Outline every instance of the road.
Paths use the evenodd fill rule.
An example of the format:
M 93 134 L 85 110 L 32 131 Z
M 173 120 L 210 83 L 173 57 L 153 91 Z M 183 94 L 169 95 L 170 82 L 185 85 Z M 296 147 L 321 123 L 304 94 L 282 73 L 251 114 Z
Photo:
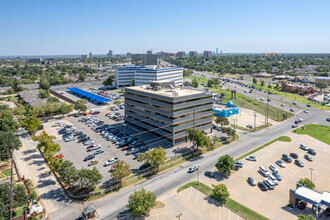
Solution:
M 160 196 L 169 192 L 188 182 L 197 178 L 196 173 L 190 174 L 187 173 L 188 167 L 195 165 L 200 166 L 200 172 L 201 176 L 206 170 L 214 169 L 214 165 L 221 155 L 228 154 L 235 158 L 285 133 L 291 130 L 291 125 L 296 118 L 292 118 L 277 125 L 272 126 L 259 132 L 252 132 L 241 136 L 239 140 L 193 160 L 185 163 L 171 170 L 165 172 L 159 175 L 132 187 L 124 189 L 118 192 L 96 201 L 89 203 L 95 207 L 101 219 L 120 219 L 120 214 L 124 211 L 130 194 L 141 187 L 153 192 L 158 196 Z M 320 110 L 316 110 L 306 114 L 301 112 L 296 115 L 301 118 L 304 114 L 304 120 L 303 124 L 317 123 L 321 124 L 328 125 L 330 124 L 325 120 L 328 113 Z M 74 210 L 70 207 L 68 207 L 51 214 L 51 219 L 76 219 L 80 215 L 80 211 Z

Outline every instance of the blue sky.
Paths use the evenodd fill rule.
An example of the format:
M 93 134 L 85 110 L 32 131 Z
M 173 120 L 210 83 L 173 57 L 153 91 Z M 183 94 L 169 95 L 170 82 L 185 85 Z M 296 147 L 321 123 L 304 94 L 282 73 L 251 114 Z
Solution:
M 0 0 L 0 56 L 7 55 L 47 55 L 86 54 L 90 51 L 96 54 L 104 54 L 111 48 L 115 53 L 138 52 L 145 52 L 149 49 L 160 50 L 172 52 L 195 50 L 199 52 L 218 49 L 224 52 L 282 52 L 305 53 L 330 53 L 330 1 L 326 0 L 194 0 L 83 0 Z

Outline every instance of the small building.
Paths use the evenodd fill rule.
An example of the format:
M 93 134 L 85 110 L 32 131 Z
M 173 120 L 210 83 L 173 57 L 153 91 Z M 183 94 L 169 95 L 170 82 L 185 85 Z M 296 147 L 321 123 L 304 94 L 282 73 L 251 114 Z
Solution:
M 288 92 L 295 93 L 303 95 L 310 94 L 317 92 L 317 89 L 315 87 L 309 86 L 302 86 L 287 84 L 287 82 L 286 81 L 282 81 L 281 84 L 282 90 Z
M 215 116 L 221 116 L 228 117 L 239 114 L 239 110 L 240 111 L 238 106 L 235 106 L 233 101 L 229 101 L 226 105 L 217 105 L 212 109 L 214 117 Z
M 197 57 L 197 51 L 190 51 L 189 53 L 189 57 Z
M 176 57 L 181 58 L 186 57 L 186 52 L 182 51 L 178 51 L 180 52 L 177 52 Z
M 86 220 L 94 219 L 98 218 L 98 216 L 96 210 L 93 206 L 89 206 L 85 207 L 82 211 L 83 211 L 82 215 L 83 213 L 83 219 Z
M 266 78 L 269 77 L 273 77 L 273 74 L 270 74 L 266 72 L 261 72 L 259 73 L 255 73 L 251 75 L 254 77 L 262 77 Z
M 203 51 L 203 56 L 206 57 L 211 57 L 212 55 L 212 51 Z

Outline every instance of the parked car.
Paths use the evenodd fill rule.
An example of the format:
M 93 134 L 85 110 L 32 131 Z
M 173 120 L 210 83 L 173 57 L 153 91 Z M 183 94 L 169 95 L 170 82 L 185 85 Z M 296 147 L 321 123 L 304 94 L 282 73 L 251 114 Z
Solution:
M 311 156 L 307 154 L 305 154 L 304 157 L 305 159 L 312 162 L 313 160 L 312 156 Z
M 262 182 L 258 182 L 258 184 L 259 188 L 263 191 L 267 191 L 268 189 L 267 185 L 266 184 Z
M 307 152 L 308 148 L 306 145 L 302 144 L 300 144 L 300 148 L 303 150 L 306 150 Z
M 312 155 L 316 155 L 316 152 L 311 148 L 309 148 L 308 151 L 308 153 Z
M 330 207 L 328 207 L 324 210 L 323 214 L 324 212 L 325 216 L 329 217 L 330 215 Z
M 290 156 L 295 159 L 299 158 L 298 157 L 298 154 L 294 153 L 290 153 Z
M 61 123 L 60 122 L 56 122 L 51 126 L 54 127 L 61 126 Z
M 299 209 L 304 210 L 307 206 L 307 202 L 303 201 L 301 201 L 297 206 Z
M 88 166 L 90 166 L 98 164 L 98 161 L 97 160 L 93 160 L 89 162 Z
M 257 157 L 253 156 L 249 156 L 245 158 L 247 159 L 245 160 L 253 161 L 257 161 Z
M 264 178 L 264 182 L 266 185 L 270 190 L 274 190 L 275 188 L 275 184 L 270 180 L 268 178 Z
M 143 170 L 148 168 L 152 166 L 151 165 L 150 163 L 145 163 L 138 168 L 141 170 Z
M 240 168 L 242 168 L 244 163 L 241 161 L 236 161 L 235 160 L 234 165 Z
M 283 168 L 287 167 L 286 166 L 286 164 L 281 160 L 277 160 L 276 163 L 277 165 Z
M 248 180 L 247 180 L 250 185 L 252 186 L 256 186 L 256 182 L 255 181 L 252 177 L 248 177 Z
M 304 113 L 309 113 L 309 111 L 308 110 L 304 110 Z
M 100 150 L 96 150 L 94 153 L 94 155 L 97 155 L 105 152 L 104 151 L 103 149 L 98 149 Z
M 270 180 L 276 185 L 278 185 L 278 181 L 276 177 L 271 174 L 269 176 L 269 180 Z
M 92 115 L 99 114 L 100 114 L 100 111 L 96 111 L 92 112 Z
M 261 167 L 260 165 L 259 170 L 264 176 L 269 176 L 270 174 L 268 170 L 262 166 Z
M 188 172 L 191 173 L 196 171 L 200 168 L 197 166 L 193 166 L 189 168 Z
M 292 128 L 297 128 L 299 126 L 296 124 L 292 124 Z
M 304 167 L 304 166 L 303 162 L 298 159 L 297 160 L 296 159 L 294 163 L 300 167 Z
M 283 180 L 282 179 L 278 172 L 274 171 L 273 174 L 274 177 L 279 181 Z
M 278 171 L 278 168 L 274 165 L 272 164 L 269 166 L 270 170 L 275 171 L 279 172 Z
M 91 154 L 87 156 L 84 158 L 84 161 L 90 160 L 96 157 L 95 156 L 94 154 Z
M 118 159 L 117 156 L 116 158 L 112 158 L 108 160 L 105 162 L 105 166 L 113 165 L 113 164 L 117 163 Z
M 282 157 L 285 162 L 291 163 L 292 161 L 291 157 L 286 154 L 283 154 Z
M 211 177 L 209 178 L 214 178 L 215 176 L 214 172 L 210 171 L 207 171 L 203 174 L 206 176 Z
M 88 148 L 87 151 L 88 152 L 99 149 L 102 147 L 99 145 L 95 145 L 95 146 Z

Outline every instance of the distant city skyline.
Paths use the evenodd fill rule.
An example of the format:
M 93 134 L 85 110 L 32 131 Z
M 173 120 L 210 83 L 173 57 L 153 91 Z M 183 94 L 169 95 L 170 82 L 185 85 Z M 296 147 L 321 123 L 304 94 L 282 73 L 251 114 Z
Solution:
M 113 54 L 145 53 L 152 48 L 153 53 L 162 51 L 175 53 L 179 51 L 196 51 L 201 54 L 205 51 L 222 51 L 228 53 L 330 53 L 330 17 L 330 1 L 323 0 L 313 1 L 308 0 L 274 1 L 264 1 L 260 0 L 250 1 L 241 0 L 231 1 L 208 0 L 210 1 L 186 0 L 177 1 L 169 0 L 165 2 L 148 0 L 140 1 L 126 0 L 128 1 L 82 0 L 78 2 L 61 0 L 53 1 L 32 0 L 28 1 L 19 0 L 15 1 L 6 0 L 1 3 L 0 24 L 1 29 L 0 42 L 0 56 L 12 56 L 75 55 L 92 53 L 93 55 L 106 54 L 112 49 Z

